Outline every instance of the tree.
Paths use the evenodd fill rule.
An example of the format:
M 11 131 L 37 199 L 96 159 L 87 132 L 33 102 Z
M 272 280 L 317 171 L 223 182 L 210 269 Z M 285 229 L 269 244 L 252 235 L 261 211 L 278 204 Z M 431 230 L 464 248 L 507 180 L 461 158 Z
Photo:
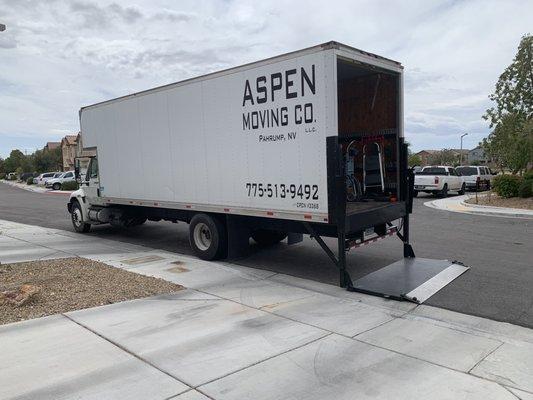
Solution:
M 489 97 L 496 105 L 487 110 L 483 118 L 490 122 L 490 127 L 495 129 L 480 144 L 484 149 L 486 153 L 501 169 L 508 168 L 515 174 L 524 170 L 533 157 L 533 135 L 532 130 L 533 108 L 533 37 L 529 34 L 522 37 L 517 53 L 513 61 L 500 76 L 493 93 Z
M 61 166 L 62 158 L 61 148 L 58 148 L 50 150 L 42 149 L 44 150 L 37 150 L 33 155 L 33 162 L 36 172 L 45 172 L 57 170 L 61 169 L 60 166 Z
M 9 157 L 6 158 L 4 162 L 4 166 L 5 170 L 7 173 L 14 172 L 17 168 L 22 167 L 23 161 L 25 157 L 25 156 L 20 150 L 16 149 L 11 151 Z
M 455 165 L 458 161 L 456 152 L 450 149 L 444 149 L 430 155 L 428 158 L 428 163 L 432 165 Z
M 495 102 L 495 106 L 487 110 L 484 119 L 489 120 L 491 128 L 501 122 L 504 115 L 509 114 L 515 114 L 524 119 L 531 119 L 533 116 L 533 36 L 529 34 L 523 36 L 519 45 L 517 53 L 513 61 L 500 76 L 495 88 L 495 92 L 488 97 Z
M 411 154 L 408 158 L 408 163 L 409 167 L 420 166 L 422 163 L 422 161 L 419 155 L 415 154 Z
M 526 168 L 528 163 L 533 157 L 533 119 L 525 120 L 516 114 L 505 114 L 486 139 L 483 140 L 482 144 L 485 150 L 499 167 L 500 169 L 509 168 L 513 174 L 523 171 Z

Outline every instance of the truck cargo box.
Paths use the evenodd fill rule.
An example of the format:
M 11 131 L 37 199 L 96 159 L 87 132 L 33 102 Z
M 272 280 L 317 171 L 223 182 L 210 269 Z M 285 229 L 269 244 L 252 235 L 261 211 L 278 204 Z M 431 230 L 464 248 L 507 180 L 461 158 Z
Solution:
M 104 203 L 162 207 L 327 223 L 333 221 L 339 193 L 335 193 L 331 160 L 328 173 L 328 158 L 336 158 L 342 169 L 347 165 L 366 200 L 347 202 L 348 214 L 391 206 L 391 201 L 399 201 L 399 140 L 402 136 L 402 68 L 399 63 L 334 42 L 325 44 L 246 65 L 141 92 L 82 108 L 79 114 L 84 147 L 96 150 L 99 162 L 100 200 Z M 328 154 L 327 138 L 336 138 L 336 144 L 335 155 Z M 375 162 L 378 150 L 381 155 L 379 165 Z

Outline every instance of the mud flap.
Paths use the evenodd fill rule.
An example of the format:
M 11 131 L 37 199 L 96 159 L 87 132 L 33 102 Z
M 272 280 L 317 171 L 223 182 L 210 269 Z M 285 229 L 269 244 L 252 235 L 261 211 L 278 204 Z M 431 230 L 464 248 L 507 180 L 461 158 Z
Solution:
M 469 268 L 459 263 L 442 260 L 429 259 L 415 257 L 411 258 L 405 258 L 367 275 L 355 281 L 349 290 L 400 300 L 406 300 L 421 304 L 455 279 L 467 271 Z

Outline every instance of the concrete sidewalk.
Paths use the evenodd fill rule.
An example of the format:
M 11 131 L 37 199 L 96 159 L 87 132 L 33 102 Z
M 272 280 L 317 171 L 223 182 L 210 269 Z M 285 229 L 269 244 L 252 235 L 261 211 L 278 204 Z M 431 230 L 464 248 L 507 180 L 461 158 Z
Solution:
M 466 195 L 450 197 L 428 201 L 423 204 L 426 206 L 442 210 L 463 213 L 481 215 L 486 215 L 500 217 L 514 218 L 533 219 L 533 211 L 531 210 L 512 208 L 497 207 L 478 205 L 465 202 L 466 200 L 475 196 L 474 194 L 468 194 Z
M 274 399 L 533 399 L 533 330 L 427 306 L 398 302 L 346 291 L 334 286 L 227 263 L 212 263 L 176 254 L 56 230 L 0 221 L 0 263 L 79 255 L 142 274 L 160 277 L 188 288 L 175 294 L 141 299 L 0 326 L 0 399 L 37 399 Z
M 35 185 L 29 185 L 23 182 L 21 183 L 13 181 L 9 181 L 1 180 L 0 183 L 2 183 L 14 187 L 29 191 L 39 193 L 52 194 L 56 194 L 71 195 L 72 191 L 48 189 L 43 186 Z

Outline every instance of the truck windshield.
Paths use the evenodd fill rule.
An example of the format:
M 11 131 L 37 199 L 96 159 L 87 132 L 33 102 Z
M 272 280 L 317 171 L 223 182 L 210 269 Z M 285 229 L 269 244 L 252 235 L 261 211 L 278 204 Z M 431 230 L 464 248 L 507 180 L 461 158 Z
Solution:
M 456 170 L 460 176 L 469 176 L 478 175 L 478 172 L 476 167 L 457 167 Z
M 437 167 L 426 167 L 421 171 L 416 174 L 421 175 L 447 175 L 446 169 L 445 168 Z

